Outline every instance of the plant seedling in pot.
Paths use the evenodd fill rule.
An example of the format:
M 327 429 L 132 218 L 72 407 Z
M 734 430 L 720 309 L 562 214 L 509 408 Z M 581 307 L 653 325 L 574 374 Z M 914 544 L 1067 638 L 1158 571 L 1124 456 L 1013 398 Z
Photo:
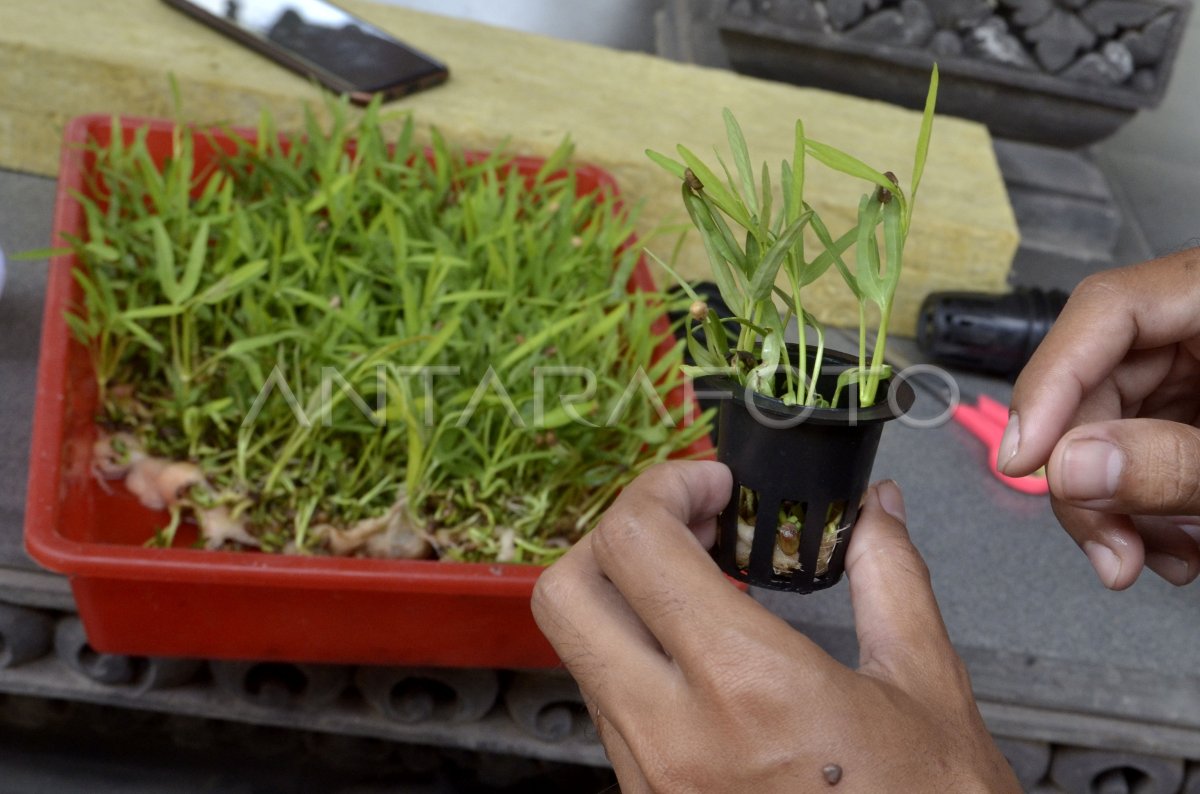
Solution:
M 774 180 L 766 162 L 756 174 L 740 124 L 728 109 L 723 112 L 733 168 L 717 153 L 719 173 L 684 146 L 677 146 L 678 159 L 648 150 L 648 156 L 680 180 L 683 203 L 703 242 L 717 286 L 732 316 L 719 317 L 667 263 L 658 260 L 676 279 L 692 301 L 686 339 L 694 365 L 686 369 L 721 395 L 718 458 L 732 469 L 734 483 L 730 501 L 720 518 L 716 557 L 725 572 L 757 586 L 804 593 L 829 587 L 841 579 L 845 552 L 885 422 L 904 414 L 914 398 L 910 387 L 893 379 L 883 355 L 916 197 L 930 142 L 938 83 L 937 67 L 933 68 L 907 193 L 893 173 L 877 170 L 849 154 L 807 137 L 802 121 L 796 121 L 792 161 L 783 161 Z M 859 306 L 859 350 L 844 352 L 827 349 L 822 326 L 806 308 L 803 290 L 833 266 Z M 804 196 L 806 159 L 810 157 L 868 191 L 860 197 L 855 225 L 836 237 Z M 784 332 L 794 323 L 799 330 L 797 343 L 786 342 Z M 871 315 L 878 314 L 877 334 L 871 329 Z

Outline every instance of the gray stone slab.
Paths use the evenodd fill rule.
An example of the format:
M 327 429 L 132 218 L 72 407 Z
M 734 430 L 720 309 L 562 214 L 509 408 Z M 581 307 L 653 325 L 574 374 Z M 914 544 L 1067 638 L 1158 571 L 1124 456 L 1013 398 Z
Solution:
M 1023 240 L 1014 259 L 1008 280 L 1011 285 L 1070 291 L 1084 278 L 1093 273 L 1114 267 L 1118 264 L 1116 247 L 1112 253 L 1091 251 L 1062 246 L 1044 245 L 1032 240 Z M 1145 257 L 1126 259 L 1126 263 L 1142 261 Z
M 1009 185 L 1009 195 L 1021 235 L 1022 244 L 1061 249 L 1065 253 L 1077 256 L 1108 257 L 1116 244 L 1121 223 L 1120 213 L 1110 198 L 1103 200 L 1053 193 L 1027 187 Z
M 1123 216 L 1109 183 L 1088 152 L 1066 150 L 996 138 L 994 146 L 1021 235 L 1020 246 L 1014 258 L 1009 280 L 1012 285 L 1069 290 L 1089 274 L 1115 266 L 1115 251 L 1125 230 Z
M 1113 253 L 1113 257 L 1117 266 L 1129 265 L 1149 260 L 1155 255 L 1155 251 L 1148 237 L 1132 213 L 1127 190 L 1124 185 L 1120 174 L 1115 174 L 1112 183 L 1114 200 L 1121 212 L 1123 221 Z M 1200 181 L 1196 186 L 1200 189 Z
M 1146 155 L 1117 152 L 1108 147 L 1097 150 L 1098 163 L 1106 170 L 1120 173 L 1123 207 L 1138 225 L 1155 256 L 1200 244 L 1200 221 L 1193 198 L 1200 187 L 1200 165 L 1165 159 L 1147 151 Z
M 994 139 L 993 146 L 1006 183 L 1010 187 L 1033 188 L 1064 195 L 1070 195 L 1102 201 L 1112 200 L 1107 178 L 1090 157 L 1080 152 L 1004 139 Z

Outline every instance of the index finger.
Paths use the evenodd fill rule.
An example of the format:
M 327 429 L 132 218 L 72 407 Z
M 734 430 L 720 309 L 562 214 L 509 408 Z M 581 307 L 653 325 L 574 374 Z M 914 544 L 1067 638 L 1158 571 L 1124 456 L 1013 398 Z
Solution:
M 1066 430 L 1084 398 L 1111 374 L 1131 350 L 1169 345 L 1200 334 L 1200 249 L 1192 249 L 1138 265 L 1099 273 L 1084 280 L 1073 293 L 1052 328 L 1018 378 L 1012 394 L 1009 426 L 997 465 L 1004 473 L 1014 477 L 1028 474 L 1046 463 L 1055 445 Z

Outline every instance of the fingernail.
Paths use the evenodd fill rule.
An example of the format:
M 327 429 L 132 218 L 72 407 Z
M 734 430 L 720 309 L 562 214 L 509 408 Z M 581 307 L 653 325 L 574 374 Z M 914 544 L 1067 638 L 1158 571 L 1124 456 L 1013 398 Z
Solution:
M 902 494 L 898 485 L 892 480 L 883 480 L 876 488 L 876 495 L 883 510 L 902 523 L 906 523 L 906 513 Z
M 1200 545 L 1200 526 L 1188 524 L 1190 525 L 1181 525 L 1180 529 L 1188 535 Z
M 1121 562 L 1118 556 L 1109 548 L 1095 541 L 1084 542 L 1083 548 L 1098 576 L 1105 587 L 1112 588 L 1120 573 Z
M 1000 443 L 997 456 L 997 467 L 1001 472 L 1005 472 L 1007 465 L 1017 453 L 1020 438 L 1019 425 L 1019 416 L 1015 413 L 1011 413 Z
M 1163 552 L 1154 552 L 1145 554 L 1145 565 L 1171 584 L 1178 586 L 1187 585 L 1193 578 L 1189 564 L 1183 559 Z
M 1063 497 L 1069 500 L 1085 501 L 1111 498 L 1116 492 L 1124 461 L 1124 456 L 1120 449 L 1109 442 L 1096 439 L 1083 439 L 1070 442 L 1064 452 L 1061 465 L 1062 471 Z

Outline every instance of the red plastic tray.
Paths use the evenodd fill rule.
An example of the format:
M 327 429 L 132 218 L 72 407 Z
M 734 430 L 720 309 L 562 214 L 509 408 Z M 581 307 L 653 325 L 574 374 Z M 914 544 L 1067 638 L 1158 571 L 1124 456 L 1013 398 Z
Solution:
M 528 607 L 532 589 L 543 568 L 527 565 L 329 558 L 172 548 L 155 550 L 141 545 L 167 517 L 145 509 L 121 488 L 109 494 L 89 472 L 97 393 L 87 351 L 72 338 L 63 316 L 80 292 L 71 275 L 75 256 L 52 258 L 43 324 L 25 529 L 26 547 L 33 558 L 51 570 L 67 574 L 91 644 L 98 651 L 140 655 L 285 660 L 341 663 L 529 668 L 555 666 L 560 662 L 536 627 Z M 55 244 L 64 234 L 83 235 L 84 213 L 71 191 L 83 191 L 95 158 L 83 149 L 88 140 L 106 144 L 112 132 L 110 116 L 83 116 L 72 121 L 66 129 L 54 221 Z M 149 128 L 148 144 L 159 162 L 171 148 L 172 122 L 125 118 L 119 123 L 127 138 L 137 127 Z M 577 170 L 580 193 L 617 188 L 610 175 L 596 167 L 582 166 Z M 644 261 L 638 261 L 629 289 L 651 289 L 653 282 Z M 197 138 L 197 169 L 214 154 L 203 138 Z M 515 165 L 524 173 L 536 172 L 541 160 L 520 157 Z M 229 137 L 213 132 L 218 144 L 232 146 Z M 705 438 L 691 452 L 711 450 Z M 665 317 L 654 330 L 666 332 Z

